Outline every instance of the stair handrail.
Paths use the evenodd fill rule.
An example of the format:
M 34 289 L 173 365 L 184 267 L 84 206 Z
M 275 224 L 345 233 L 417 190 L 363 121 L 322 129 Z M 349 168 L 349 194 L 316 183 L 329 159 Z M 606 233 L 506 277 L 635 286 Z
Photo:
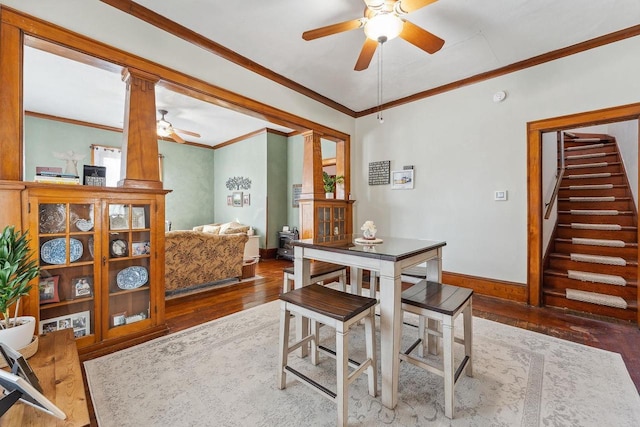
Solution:
M 554 190 L 548 203 L 545 203 L 546 209 L 544 219 L 549 219 L 556 199 L 559 192 L 561 179 L 564 175 L 565 170 L 564 147 L 564 134 L 562 131 L 558 131 L 558 136 L 560 159 L 560 169 L 556 177 L 556 182 L 554 188 Z

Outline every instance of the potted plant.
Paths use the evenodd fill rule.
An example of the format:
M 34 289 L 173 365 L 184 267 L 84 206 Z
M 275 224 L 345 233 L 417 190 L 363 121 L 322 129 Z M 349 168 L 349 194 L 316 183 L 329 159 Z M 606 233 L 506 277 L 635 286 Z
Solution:
M 325 192 L 325 197 L 328 199 L 334 199 L 335 188 L 337 183 L 344 183 L 344 178 L 342 175 L 338 176 L 333 176 L 328 174 L 327 172 L 323 171 L 323 185 Z
M 27 233 L 21 233 L 15 230 L 14 226 L 6 226 L 0 235 L 0 312 L 3 316 L 0 320 L 0 340 L 18 351 L 31 343 L 35 327 L 35 318 L 31 316 L 17 316 L 21 297 L 28 295 L 31 288 L 29 282 L 39 275 L 39 268 L 36 261 L 31 258 Z M 14 314 L 11 318 L 10 309 L 15 306 Z

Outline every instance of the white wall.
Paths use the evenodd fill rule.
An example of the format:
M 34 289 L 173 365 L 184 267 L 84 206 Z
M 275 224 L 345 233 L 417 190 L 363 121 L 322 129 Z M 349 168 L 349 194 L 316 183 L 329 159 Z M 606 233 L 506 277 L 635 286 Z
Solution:
M 607 133 L 615 137 L 619 147 L 621 156 L 627 173 L 630 188 L 637 208 L 638 204 L 638 145 L 639 141 L 638 128 L 638 120 L 609 124 Z
M 356 201 L 356 226 L 368 219 L 376 221 L 380 234 L 447 240 L 442 267 L 447 271 L 522 283 L 526 283 L 527 255 L 527 122 L 640 101 L 640 56 L 632 53 L 640 50 L 640 36 L 524 70 L 385 111 L 385 124 L 379 124 L 373 115 L 356 119 L 356 137 L 353 145 L 353 191 Z M 392 170 L 410 164 L 415 165 L 415 190 L 391 190 L 389 186 L 369 186 L 367 182 L 368 162 L 391 159 Z M 494 202 L 493 190 L 509 190 L 508 202 Z M 504 89 L 509 97 L 502 103 L 492 103 L 492 93 Z

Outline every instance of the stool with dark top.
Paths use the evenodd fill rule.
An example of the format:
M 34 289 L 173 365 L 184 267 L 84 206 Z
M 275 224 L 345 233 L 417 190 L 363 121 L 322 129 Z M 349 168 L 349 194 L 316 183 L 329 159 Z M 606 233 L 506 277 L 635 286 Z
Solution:
M 310 274 L 311 282 L 321 284 L 331 279 L 338 279 L 342 291 L 346 291 L 346 267 L 344 266 L 331 263 L 318 261 L 310 262 Z M 293 289 L 294 281 L 294 267 L 292 266 L 283 269 L 284 275 L 283 292 L 287 292 Z
M 297 379 L 336 403 L 338 407 L 338 426 L 347 425 L 348 415 L 348 386 L 362 373 L 367 373 L 369 394 L 375 397 L 377 393 L 377 371 L 375 351 L 375 332 L 374 321 L 376 300 L 339 291 L 315 284 L 312 284 L 280 295 L 281 306 L 279 344 L 278 389 L 286 388 L 286 373 L 294 375 Z M 310 359 L 313 365 L 317 365 L 320 351 L 336 359 L 337 367 L 337 391 L 333 392 L 287 364 L 289 353 L 311 343 Z M 364 319 L 365 323 L 365 334 L 366 360 L 358 364 L 350 360 L 348 354 L 349 328 Z M 294 343 L 289 343 L 290 324 L 291 312 L 311 319 L 311 328 L 302 339 Z M 319 345 L 319 322 L 336 329 L 336 348 L 335 353 Z M 349 365 L 356 368 L 349 374 Z
M 444 377 L 445 405 L 445 416 L 452 419 L 454 415 L 454 388 L 463 370 L 468 377 L 473 376 L 472 361 L 472 290 L 425 280 L 424 279 L 402 293 L 402 310 L 419 315 L 419 336 L 417 341 L 405 352 L 399 355 L 401 361 L 405 361 Z M 443 364 L 438 366 L 422 357 L 427 350 L 435 354 L 438 349 L 427 349 L 427 341 L 424 333 L 437 336 L 442 338 Z M 454 323 L 459 314 L 463 314 L 464 339 L 454 338 Z M 458 365 L 454 367 L 454 359 L 453 346 L 454 342 L 464 345 L 464 357 Z M 429 329 L 425 327 L 425 319 L 438 322 L 441 326 L 441 331 L 434 329 L 430 321 Z M 419 356 L 409 354 L 418 346 Z

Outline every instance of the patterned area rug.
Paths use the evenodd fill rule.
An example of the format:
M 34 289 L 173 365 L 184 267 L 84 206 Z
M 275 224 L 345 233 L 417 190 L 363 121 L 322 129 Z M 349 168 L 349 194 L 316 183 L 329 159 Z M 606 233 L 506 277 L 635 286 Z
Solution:
M 289 376 L 286 390 L 277 390 L 276 377 L 279 304 L 273 302 L 84 363 L 99 426 L 334 426 L 336 421 L 336 407 L 332 402 Z M 395 410 L 389 410 L 367 394 L 366 376 L 361 376 L 350 386 L 349 424 L 363 426 L 604 426 L 640 426 L 640 398 L 619 354 L 600 350 L 474 317 L 474 378 L 462 377 L 456 388 L 454 421 L 447 419 L 443 412 L 444 399 L 442 378 L 406 363 L 400 365 L 399 403 Z M 334 360 L 321 356 L 321 363 L 315 368 L 305 360 L 291 354 L 290 364 L 325 384 L 335 384 Z M 352 334 L 353 358 L 361 361 L 363 329 L 359 325 Z M 408 324 L 403 327 L 403 349 L 410 344 L 418 330 Z M 329 328 L 322 328 L 325 344 L 333 348 L 333 336 Z M 415 318 L 406 317 L 407 322 L 415 324 Z

